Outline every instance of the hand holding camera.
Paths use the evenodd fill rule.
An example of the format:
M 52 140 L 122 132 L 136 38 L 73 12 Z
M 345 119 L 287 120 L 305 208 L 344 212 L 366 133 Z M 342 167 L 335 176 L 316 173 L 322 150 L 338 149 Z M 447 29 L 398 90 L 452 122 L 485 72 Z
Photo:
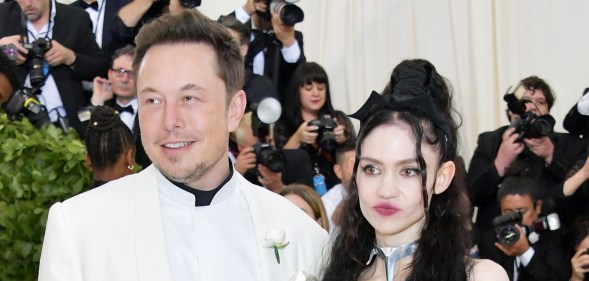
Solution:
M 283 47 L 285 48 L 293 46 L 296 42 L 294 25 L 290 26 L 289 25 L 285 25 L 279 14 L 275 13 L 276 12 L 271 12 L 271 20 L 275 36 L 281 42 Z
M 589 272 L 589 249 L 585 248 L 581 248 L 576 251 L 575 255 L 571 258 L 571 262 L 572 272 L 571 281 L 582 281 L 585 279 L 585 275 Z
M 516 128 L 510 127 L 503 133 L 502 140 L 498 151 L 497 156 L 494 162 L 496 168 L 499 175 L 503 176 L 507 167 L 509 167 L 511 164 L 523 150 L 525 146 L 522 142 L 518 142 L 519 134 L 515 133 Z
M 521 256 L 531 247 L 525 234 L 525 231 L 520 225 L 516 224 L 513 227 L 514 234 L 513 238 L 517 237 L 517 240 L 512 241 L 509 245 L 499 242 L 495 242 L 495 246 L 507 255 L 510 256 Z M 515 231 L 518 231 L 516 236 Z
M 15 64 L 17 65 L 23 64 L 27 60 L 28 50 L 22 46 L 22 40 L 20 35 L 14 35 L 10 36 L 4 37 L 0 39 L 0 45 L 5 53 L 10 52 L 11 55 L 6 54 L 12 61 L 14 57 Z M 14 49 L 18 52 L 13 52 Z
M 242 175 L 243 175 L 250 169 L 254 169 L 256 166 L 256 155 L 253 147 L 247 147 L 242 149 L 241 149 L 239 153 L 236 158 L 235 167 L 236 170 Z
M 536 155 L 544 160 L 546 164 L 551 164 L 554 151 L 554 145 L 548 136 L 540 138 L 524 139 L 524 142 L 530 151 Z
M 45 60 L 52 66 L 56 66 L 64 64 L 70 66 L 75 62 L 76 56 L 74 52 L 61 44 L 55 40 L 51 40 L 50 47 L 45 54 Z

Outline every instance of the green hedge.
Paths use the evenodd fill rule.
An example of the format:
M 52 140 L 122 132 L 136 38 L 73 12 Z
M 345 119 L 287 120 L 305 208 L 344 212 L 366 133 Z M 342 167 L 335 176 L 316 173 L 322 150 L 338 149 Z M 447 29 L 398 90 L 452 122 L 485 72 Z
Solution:
M 0 111 L 0 280 L 36 280 L 45 227 L 49 208 L 53 203 L 64 200 L 87 189 L 92 183 L 92 176 L 85 164 L 85 147 L 72 130 L 66 135 L 60 129 L 53 126 L 37 129 L 26 119 L 21 122 L 9 122 L 5 113 Z

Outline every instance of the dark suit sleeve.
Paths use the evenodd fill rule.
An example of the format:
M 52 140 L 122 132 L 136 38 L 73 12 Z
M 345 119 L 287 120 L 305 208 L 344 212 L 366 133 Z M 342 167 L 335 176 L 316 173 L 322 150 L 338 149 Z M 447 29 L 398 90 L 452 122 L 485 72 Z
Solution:
M 77 55 L 72 69 L 74 78 L 78 80 L 91 80 L 98 76 L 105 76 L 108 68 L 108 62 L 96 42 L 92 29 L 92 23 L 87 13 L 82 11 L 82 13 L 71 13 L 79 20 L 72 20 L 71 24 L 80 25 L 77 29 L 78 38 L 73 45 L 68 47 Z
M 585 116 L 579 113 L 577 109 L 577 102 L 570 110 L 567 114 L 563 122 L 563 127 L 570 133 L 574 135 L 584 135 L 589 133 L 589 116 Z M 589 92 L 589 88 L 584 90 L 583 95 L 587 94 Z
M 296 183 L 305 184 L 313 188 L 313 176 L 311 163 L 310 159 L 308 155 L 304 150 L 298 149 L 288 149 L 283 151 L 286 161 L 284 170 L 282 174 L 282 180 L 285 185 Z
M 563 182 L 567 172 L 576 162 L 586 159 L 586 153 L 587 141 L 578 137 L 572 135 L 560 133 L 556 133 L 551 139 L 554 145 L 554 149 L 552 162 L 547 167 L 548 175 L 557 183 Z
M 520 279 L 525 280 L 551 281 L 568 280 L 570 273 L 570 263 L 564 252 L 560 237 L 561 235 L 559 231 L 554 232 L 542 232 L 541 237 L 542 241 L 535 246 L 535 253 L 527 266 L 523 268 L 520 274 L 522 275 Z
M 494 164 L 497 152 L 493 143 L 497 141 L 491 132 L 479 135 L 476 148 L 470 163 L 468 172 L 469 184 L 468 188 L 470 198 L 474 205 L 483 205 L 490 201 L 495 201 L 496 197 L 497 187 L 501 180 Z
M 282 101 L 284 101 L 284 95 L 295 71 L 298 66 L 307 61 L 304 52 L 303 38 L 303 34 L 299 31 L 295 31 L 295 38 L 298 43 L 301 53 L 299 58 L 295 63 L 290 63 L 285 61 L 281 51 L 280 52 L 279 76 L 277 84 L 277 91 Z

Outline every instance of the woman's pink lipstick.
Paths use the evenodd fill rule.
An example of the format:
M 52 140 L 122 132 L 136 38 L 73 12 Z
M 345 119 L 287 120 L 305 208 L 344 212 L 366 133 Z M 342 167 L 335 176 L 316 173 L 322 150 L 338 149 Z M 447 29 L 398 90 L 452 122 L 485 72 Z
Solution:
M 400 211 L 400 209 L 390 204 L 386 203 L 382 203 L 375 205 L 373 208 L 376 212 L 382 216 L 391 216 L 395 214 Z

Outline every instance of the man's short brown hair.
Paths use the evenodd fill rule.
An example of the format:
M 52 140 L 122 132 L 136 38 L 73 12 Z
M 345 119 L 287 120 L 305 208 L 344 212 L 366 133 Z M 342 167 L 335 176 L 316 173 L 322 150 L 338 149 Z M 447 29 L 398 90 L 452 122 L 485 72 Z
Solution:
M 158 18 L 143 27 L 137 35 L 135 40 L 137 45 L 133 65 L 134 72 L 138 73 L 139 68 L 146 53 L 150 48 L 156 45 L 166 45 L 192 43 L 201 44 L 205 44 L 212 47 L 216 55 L 217 61 L 217 72 L 219 76 L 225 83 L 227 93 L 228 103 L 232 95 L 243 88 L 244 71 L 243 60 L 240 54 L 238 45 L 224 27 L 195 10 L 185 9 L 176 13 L 169 13 Z

